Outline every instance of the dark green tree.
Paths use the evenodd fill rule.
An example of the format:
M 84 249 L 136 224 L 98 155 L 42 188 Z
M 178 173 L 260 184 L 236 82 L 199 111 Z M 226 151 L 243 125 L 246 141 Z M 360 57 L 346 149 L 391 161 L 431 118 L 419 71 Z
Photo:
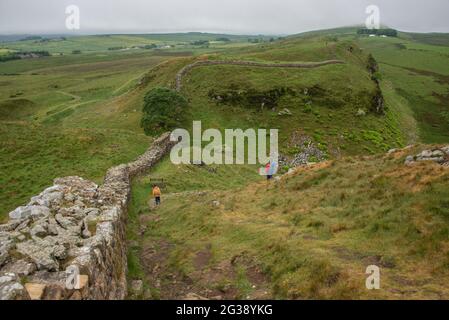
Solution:
M 188 102 L 182 95 L 172 89 L 161 87 L 156 87 L 149 91 L 144 98 L 143 115 L 141 121 L 141 127 L 143 128 L 146 135 L 153 135 L 160 132 L 173 129 L 180 126 L 185 119 L 185 115 L 187 111 Z

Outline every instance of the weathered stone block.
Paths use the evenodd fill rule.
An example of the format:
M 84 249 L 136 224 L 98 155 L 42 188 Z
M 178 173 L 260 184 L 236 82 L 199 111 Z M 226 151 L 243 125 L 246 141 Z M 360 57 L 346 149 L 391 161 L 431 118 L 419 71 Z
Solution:
M 41 300 L 43 296 L 46 286 L 45 284 L 33 283 L 27 283 L 26 282 L 25 287 L 32 301 L 33 300 Z

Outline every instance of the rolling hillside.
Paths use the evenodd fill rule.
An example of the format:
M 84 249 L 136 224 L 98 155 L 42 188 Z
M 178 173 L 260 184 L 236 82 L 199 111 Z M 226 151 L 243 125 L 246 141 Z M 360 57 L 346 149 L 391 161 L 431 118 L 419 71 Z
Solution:
M 448 143 L 443 127 L 430 124 L 429 119 L 417 116 L 420 107 L 411 100 L 410 92 L 418 93 L 424 101 L 433 101 L 435 90 L 443 93 L 446 87 L 430 78 L 425 83 L 418 73 L 407 73 L 405 78 L 389 72 L 386 59 L 401 61 L 401 52 L 376 50 L 376 45 L 383 47 L 404 40 L 383 38 L 370 39 L 350 34 L 347 28 L 336 37 L 334 31 L 290 38 L 253 47 L 233 49 L 214 55 L 202 56 L 198 59 L 277 63 L 342 59 L 346 64 L 309 69 L 256 68 L 232 65 L 204 66 L 193 69 L 183 80 L 182 92 L 190 101 L 189 118 L 203 121 L 203 127 L 224 128 L 276 127 L 280 129 L 281 154 L 288 158 L 305 151 L 300 137 L 308 137 L 330 159 L 338 159 L 300 168 L 276 182 L 267 185 L 257 173 L 257 166 L 206 166 L 172 165 L 168 158 L 146 175 L 134 182 L 128 236 L 130 240 L 129 279 L 143 279 L 145 289 L 143 295 L 132 298 L 180 298 L 201 296 L 213 299 L 233 298 L 348 299 L 439 299 L 449 295 L 441 280 L 446 278 L 446 231 L 448 169 L 429 162 L 410 167 L 404 165 L 405 158 L 426 148 L 422 145 L 387 155 L 386 150 L 422 141 Z M 181 58 L 166 64 L 152 74 L 150 85 L 174 85 L 172 75 L 183 66 L 197 60 Z M 365 268 L 372 263 L 382 268 L 382 291 L 370 291 L 365 288 Z M 162 208 L 154 209 L 149 198 L 152 181 L 164 180 Z M 374 78 L 378 79 L 385 104 L 384 114 L 378 114 L 369 107 L 376 89 Z M 373 76 L 367 68 L 370 52 L 378 62 L 379 70 Z M 415 68 L 428 68 L 417 54 Z M 428 53 L 438 58 L 440 50 L 433 45 Z M 440 109 L 426 108 L 428 114 L 437 115 Z M 290 111 L 287 115 L 278 113 L 286 108 Z M 311 163 L 320 160 L 310 156 Z M 263 105 L 254 97 L 262 97 Z M 289 92 L 279 96 L 275 92 Z
M 86 36 L 49 41 L 26 40 L 2 43 L 2 55 L 8 50 L 48 50 L 52 56 L 0 62 L 0 184 L 0 218 L 4 218 L 10 210 L 26 201 L 58 176 L 77 175 L 100 182 L 108 167 L 131 160 L 144 151 L 153 137 L 146 137 L 139 125 L 144 95 L 154 87 L 176 88 L 177 74 L 185 67 L 198 61 L 236 61 L 240 64 L 202 65 L 191 69 L 183 77 L 180 92 L 189 102 L 182 127 L 191 130 L 192 120 L 201 120 L 204 128 L 278 128 L 282 178 L 268 184 L 258 173 L 258 166 L 210 166 L 174 165 L 166 158 L 152 170 L 133 182 L 133 201 L 129 211 L 129 279 L 144 281 L 144 294 L 130 298 L 182 298 L 198 295 L 216 299 L 231 298 L 290 298 L 295 299 L 356 298 L 447 298 L 447 262 L 448 168 L 425 162 L 410 166 L 403 165 L 406 157 L 431 147 L 419 143 L 445 144 L 449 142 L 448 101 L 448 49 L 442 35 L 427 36 L 400 33 L 398 38 L 363 37 L 356 34 L 356 28 L 342 28 L 280 38 L 257 37 L 259 43 L 248 42 L 248 37 L 204 34 Z M 365 269 L 370 263 L 382 266 L 384 291 L 364 290 Z M 164 179 L 162 206 L 155 210 L 149 201 L 150 186 L 155 179 Z M 327 61 L 336 60 L 343 62 L 310 68 L 286 68 L 281 65 Z M 175 46 L 162 49 L 131 48 L 150 44 Z M 401 150 L 386 154 L 392 147 Z
M 266 68 L 227 65 L 198 67 L 192 70 L 184 80 L 182 92 L 190 101 L 189 117 L 193 120 L 201 120 L 205 128 L 279 128 L 283 151 L 287 154 L 295 151 L 292 145 L 292 137 L 299 134 L 313 137 L 315 142 L 331 157 L 337 157 L 343 154 L 374 153 L 406 145 L 410 128 L 405 124 L 410 117 L 402 111 L 403 104 L 386 104 L 385 113 L 377 113 L 371 109 L 376 95 L 376 86 L 367 68 L 368 55 L 358 47 L 356 43 L 349 41 L 329 42 L 316 37 L 310 40 L 291 39 L 247 48 L 229 50 L 224 53 L 212 55 L 203 55 L 200 59 L 219 60 L 230 60 L 266 62 L 306 62 L 339 59 L 346 63 L 309 69 Z M 166 64 L 151 74 L 152 81 L 149 85 L 168 85 L 160 80 L 171 81 L 167 84 L 173 87 L 174 71 L 196 60 L 188 59 L 177 59 Z M 278 115 L 284 109 L 289 110 L 288 115 Z M 218 97 L 230 97 L 225 101 L 219 101 Z M 387 92 L 390 96 L 397 97 L 394 92 Z M 167 74 L 171 74 L 173 78 L 167 78 Z

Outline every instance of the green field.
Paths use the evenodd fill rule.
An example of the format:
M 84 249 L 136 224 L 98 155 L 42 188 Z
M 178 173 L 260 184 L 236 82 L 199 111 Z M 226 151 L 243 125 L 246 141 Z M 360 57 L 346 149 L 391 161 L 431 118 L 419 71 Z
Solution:
M 56 55 L 61 54 L 71 54 L 75 49 L 85 53 L 98 52 L 106 52 L 113 48 L 118 51 L 140 51 L 144 50 L 135 47 L 154 44 L 161 47 L 168 46 L 172 46 L 176 50 L 196 50 L 202 47 L 201 45 L 195 45 L 195 41 L 209 41 L 209 47 L 212 49 L 223 49 L 229 47 L 248 46 L 248 39 L 256 39 L 267 40 L 271 37 L 261 36 L 241 36 L 203 33 L 175 33 L 173 34 L 148 34 L 136 35 L 132 34 L 79 36 L 63 37 L 52 37 L 40 39 L 26 40 L 0 43 L 0 47 L 21 51 L 39 51 L 44 50 Z M 221 38 L 228 38 L 230 42 L 220 41 Z
M 11 52 L 12 50 L 1 48 L 0 51 L 0 55 L 5 55 Z

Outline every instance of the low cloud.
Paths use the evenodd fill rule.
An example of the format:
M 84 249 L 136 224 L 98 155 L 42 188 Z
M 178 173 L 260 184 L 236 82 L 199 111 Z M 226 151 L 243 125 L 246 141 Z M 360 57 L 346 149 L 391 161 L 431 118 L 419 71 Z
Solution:
M 183 32 L 191 31 L 218 32 L 240 34 L 292 34 L 310 30 L 352 25 L 364 23 L 366 17 L 365 8 L 371 4 L 379 6 L 381 15 L 381 23 L 401 30 L 421 32 L 449 32 L 449 20 L 446 15 L 449 10 L 449 0 L 370 0 L 220 0 L 94 0 L 0 0 L 0 34 L 35 33 L 72 33 L 65 26 L 65 8 L 69 5 L 79 5 L 81 16 L 81 29 L 76 33 L 126 33 Z

